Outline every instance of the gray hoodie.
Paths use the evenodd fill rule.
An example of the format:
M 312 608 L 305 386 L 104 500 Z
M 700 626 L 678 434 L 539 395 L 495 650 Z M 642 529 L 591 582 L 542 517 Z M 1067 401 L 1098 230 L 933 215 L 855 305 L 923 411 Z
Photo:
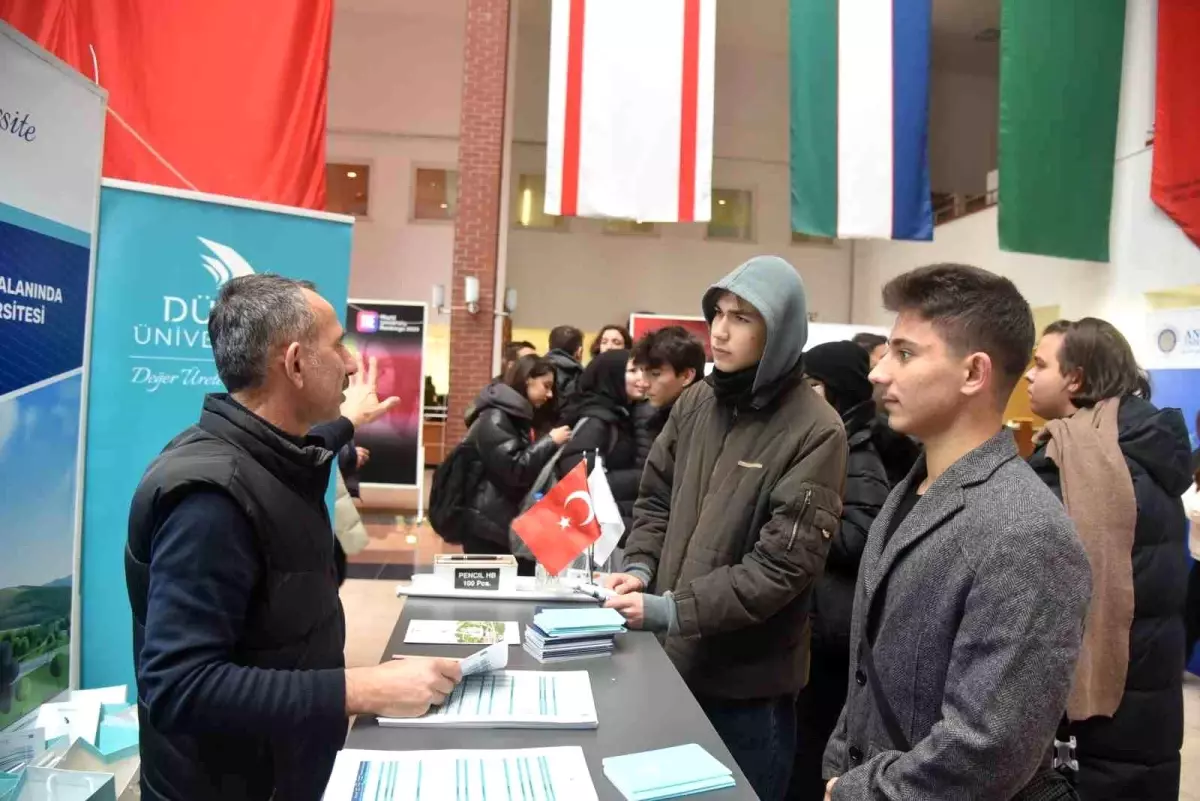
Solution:
M 724 292 L 730 292 L 750 303 L 763 316 L 767 329 L 767 339 L 754 384 L 754 392 L 770 386 L 793 371 L 799 363 L 807 341 L 808 323 L 806 292 L 801 276 L 790 263 L 777 256 L 759 256 L 747 261 L 709 288 L 702 301 L 703 314 L 710 324 L 715 317 L 717 302 Z

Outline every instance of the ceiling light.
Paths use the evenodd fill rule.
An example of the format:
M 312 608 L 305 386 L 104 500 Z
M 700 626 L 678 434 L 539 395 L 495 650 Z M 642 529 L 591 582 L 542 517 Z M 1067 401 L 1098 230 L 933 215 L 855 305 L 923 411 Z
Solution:
M 727 204 L 727 201 L 724 199 L 719 199 L 718 202 L 719 205 L 723 206 Z
M 417 543 L 418 539 L 416 535 L 410 534 L 406 536 L 406 543 L 411 545 Z
M 447 203 L 440 203 L 440 208 L 444 210 L 449 208 Z
M 347 178 L 354 179 L 358 177 L 358 173 L 354 171 L 348 171 L 346 174 Z
M 532 191 L 527 187 L 522 193 L 521 206 L 519 218 L 521 226 L 527 227 L 530 225 L 532 214 Z

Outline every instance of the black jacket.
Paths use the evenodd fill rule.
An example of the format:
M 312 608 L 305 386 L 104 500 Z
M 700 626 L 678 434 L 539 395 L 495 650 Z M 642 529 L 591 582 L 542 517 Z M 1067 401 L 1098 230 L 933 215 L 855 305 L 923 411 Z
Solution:
M 637 499 L 641 470 L 637 462 L 638 447 L 632 419 L 627 415 L 613 419 L 601 413 L 589 417 L 563 448 L 563 453 L 557 465 L 557 471 L 560 478 L 572 470 L 591 452 L 599 452 L 603 458 L 606 478 L 626 526 L 626 535 L 632 528 L 633 505 Z M 589 457 L 588 468 L 594 462 Z
M 584 367 L 571 355 L 561 350 L 551 350 L 543 357 L 554 367 L 555 375 L 555 403 L 557 408 L 564 410 L 575 394 L 576 387 L 584 371 Z
M 324 498 L 336 452 L 354 433 L 344 418 L 299 440 L 282 433 L 223 394 L 207 397 L 199 423 L 176 438 L 148 468 L 132 499 L 125 563 L 127 588 L 134 618 L 134 660 L 138 687 L 142 796 L 150 801 L 216 800 L 319 799 L 345 736 L 344 625 L 334 569 L 334 539 Z
M 850 628 L 859 566 L 873 522 L 888 499 L 890 488 L 885 470 L 872 438 L 875 412 L 875 402 L 868 401 L 847 411 L 843 418 L 848 440 L 847 476 L 843 494 L 843 505 L 839 529 L 833 537 L 824 572 L 816 584 L 814 606 L 813 649 L 815 656 L 824 650 L 837 652 L 844 661 L 850 646 Z
M 919 443 L 910 437 L 892 429 L 885 414 L 876 414 L 873 426 L 873 440 L 875 448 L 881 459 L 890 485 L 895 487 L 905 479 L 921 455 L 922 449 Z
M 648 459 L 655 441 L 665 426 L 673 405 L 661 408 L 655 407 L 647 400 L 634 406 L 632 411 L 637 448 L 636 462 L 640 473 Z
M 1181 413 L 1174 409 L 1159 409 L 1138 397 L 1122 398 L 1118 419 L 1119 442 L 1131 475 L 1138 509 L 1132 558 L 1135 601 L 1134 619 L 1130 633 L 1130 661 L 1124 695 L 1115 716 L 1071 724 L 1065 733 L 1077 736 L 1080 771 L 1078 788 L 1083 801 L 1123 799 L 1142 801 L 1174 801 L 1179 797 L 1180 751 L 1183 740 L 1182 672 L 1185 630 L 1183 616 L 1187 584 L 1186 547 L 1187 523 L 1180 498 L 1192 481 L 1189 436 Z M 1046 457 L 1044 445 L 1031 458 L 1031 465 L 1061 499 L 1061 486 L 1057 466 Z
M 520 503 L 532 487 L 538 475 L 558 448 L 547 435 L 534 440 L 532 433 L 534 410 L 526 398 L 506 384 L 494 383 L 485 388 L 477 400 L 466 441 L 472 444 L 484 468 L 484 476 L 466 507 L 463 528 L 466 533 L 463 549 L 469 552 L 509 553 L 509 526 L 519 512 Z M 480 547 L 475 547 L 474 541 L 481 541 Z

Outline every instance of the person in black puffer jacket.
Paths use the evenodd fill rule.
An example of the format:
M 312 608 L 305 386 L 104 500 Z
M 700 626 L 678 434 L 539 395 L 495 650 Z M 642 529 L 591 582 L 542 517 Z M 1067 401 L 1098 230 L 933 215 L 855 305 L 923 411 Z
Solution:
M 563 411 L 562 424 L 574 429 L 581 420 L 587 420 L 573 435 L 563 450 L 557 469 L 560 478 L 568 473 L 593 452 L 602 455 L 607 480 L 626 526 L 627 533 L 631 529 L 633 505 L 637 498 L 641 473 L 636 464 L 637 450 L 626 371 L 631 352 L 625 350 L 612 350 L 601 354 L 591 361 L 579 381 L 575 395 Z M 588 470 L 594 463 L 588 458 Z
M 510 554 L 509 526 L 519 512 L 520 503 L 532 487 L 538 475 L 561 445 L 570 437 L 570 428 L 556 428 L 547 435 L 534 439 L 535 411 L 553 400 L 554 367 L 545 360 L 534 356 L 523 356 L 510 367 L 503 381 L 488 385 L 477 400 L 466 439 L 473 447 L 483 466 L 483 478 L 465 507 L 463 549 L 468 554 Z M 533 563 L 521 564 L 522 574 L 532 575 Z
M 1124 337 L 1107 322 L 1091 318 L 1053 324 L 1044 333 L 1028 376 L 1032 411 L 1049 420 L 1060 420 L 1108 399 L 1117 400 L 1117 442 L 1131 476 L 1136 515 L 1131 560 L 1134 601 L 1133 623 L 1129 631 L 1129 660 L 1123 694 L 1114 714 L 1065 723 L 1058 738 L 1077 737 L 1080 768 L 1076 785 L 1082 801 L 1177 801 L 1180 791 L 1180 751 L 1183 740 L 1182 662 L 1185 636 L 1183 614 L 1187 580 L 1185 542 L 1187 523 L 1181 499 L 1192 479 L 1189 438 L 1182 415 L 1175 409 L 1159 409 L 1150 403 L 1150 387 Z M 1059 469 L 1042 444 L 1034 453 L 1029 463 L 1057 495 L 1063 497 Z
M 849 450 L 841 525 L 832 542 L 824 572 L 815 586 L 809 681 L 797 699 L 797 747 L 788 801 L 824 800 L 826 783 L 821 779 L 822 756 L 846 699 L 850 659 L 850 625 L 859 565 L 871 526 L 889 496 L 890 488 L 884 466 L 873 442 L 872 431 L 876 412 L 869 375 L 869 354 L 852 341 L 821 344 L 804 353 L 803 368 L 807 381 L 840 415 L 847 433 Z

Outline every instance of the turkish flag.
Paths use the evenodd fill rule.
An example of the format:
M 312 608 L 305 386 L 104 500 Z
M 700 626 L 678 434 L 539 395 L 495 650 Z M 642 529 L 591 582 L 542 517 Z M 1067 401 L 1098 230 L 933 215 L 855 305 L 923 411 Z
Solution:
M 588 484 L 585 462 L 581 462 L 565 476 L 539 501 L 512 522 L 512 528 L 543 566 L 553 575 L 557 575 L 601 536 L 601 527 L 596 518 Z
M 1193 242 L 1200 244 L 1200 140 L 1196 137 L 1200 126 L 1200 105 L 1197 101 L 1197 85 L 1200 81 L 1200 49 L 1196 44 L 1200 31 L 1200 5 L 1192 0 L 1159 0 L 1155 133 L 1151 193 L 1152 200 L 1178 224 Z

